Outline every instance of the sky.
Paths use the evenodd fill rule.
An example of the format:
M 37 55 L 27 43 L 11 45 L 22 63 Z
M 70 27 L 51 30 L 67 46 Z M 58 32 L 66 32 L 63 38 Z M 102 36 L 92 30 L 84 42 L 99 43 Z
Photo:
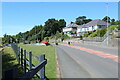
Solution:
M 120 0 L 0 0 L 3 2 L 106 2 L 107 1 L 112 2 L 116 2 L 120 1 Z
M 64 19 L 67 23 L 68 24 L 72 21 L 74 22 L 77 17 L 82 16 L 86 16 L 87 18 L 94 19 L 101 19 L 105 16 L 107 15 L 107 11 L 106 4 L 105 2 L 2 2 L 2 33 L 0 33 L 0 36 L 3 36 L 5 33 L 10 35 L 14 35 L 20 32 L 24 32 L 29 30 L 33 28 L 36 25 L 44 25 L 44 22 L 51 18 L 54 18 L 58 20 L 60 19 Z M 108 7 L 108 16 L 112 17 L 110 18 L 116 18 L 114 19 L 118 20 L 118 3 L 116 2 L 109 2 Z

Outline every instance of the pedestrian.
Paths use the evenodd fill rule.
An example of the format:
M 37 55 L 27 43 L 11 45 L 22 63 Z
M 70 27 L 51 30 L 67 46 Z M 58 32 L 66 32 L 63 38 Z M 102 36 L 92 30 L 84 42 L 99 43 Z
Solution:
M 68 42 L 68 45 L 70 45 L 70 42 Z

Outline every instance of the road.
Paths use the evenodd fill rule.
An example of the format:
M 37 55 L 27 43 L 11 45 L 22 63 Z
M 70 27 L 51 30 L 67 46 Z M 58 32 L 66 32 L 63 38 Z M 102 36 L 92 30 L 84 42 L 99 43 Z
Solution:
M 116 61 L 116 57 L 118 53 L 117 49 L 104 48 L 96 46 L 80 44 L 79 42 L 79 44 L 77 43 L 72 44 L 74 45 L 60 44 L 57 46 L 56 47 L 57 54 L 59 66 L 60 68 L 61 77 L 64 78 L 118 78 L 118 62 Z

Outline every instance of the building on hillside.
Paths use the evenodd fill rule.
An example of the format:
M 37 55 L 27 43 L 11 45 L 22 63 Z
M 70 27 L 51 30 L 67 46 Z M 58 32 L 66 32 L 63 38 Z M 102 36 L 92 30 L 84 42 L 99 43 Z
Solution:
M 65 34 L 69 35 L 67 36 L 72 36 L 76 34 L 78 25 L 72 22 L 71 23 L 66 26 L 68 27 L 63 28 L 64 35 Z
M 107 22 L 103 21 L 99 19 L 95 19 L 97 20 L 93 20 L 87 23 L 88 24 L 79 25 L 77 28 L 77 36 L 83 35 L 84 34 L 88 32 L 89 30 L 89 32 L 92 31 L 96 31 L 98 29 L 102 29 L 107 27 Z M 109 22 L 108 25 L 110 25 Z

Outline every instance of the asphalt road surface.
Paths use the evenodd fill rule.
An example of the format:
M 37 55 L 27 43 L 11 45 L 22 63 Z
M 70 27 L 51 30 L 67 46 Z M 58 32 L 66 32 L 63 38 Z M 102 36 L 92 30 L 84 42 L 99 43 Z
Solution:
M 117 49 L 107 48 L 100 47 L 96 46 L 80 44 L 79 42 L 79 44 L 77 43 L 72 44 L 74 45 L 60 44 L 57 46 L 55 46 L 56 48 L 58 60 L 59 65 L 60 69 L 60 73 L 62 78 L 118 78 L 118 62 L 120 62 L 116 60 L 117 55 L 118 53 Z

